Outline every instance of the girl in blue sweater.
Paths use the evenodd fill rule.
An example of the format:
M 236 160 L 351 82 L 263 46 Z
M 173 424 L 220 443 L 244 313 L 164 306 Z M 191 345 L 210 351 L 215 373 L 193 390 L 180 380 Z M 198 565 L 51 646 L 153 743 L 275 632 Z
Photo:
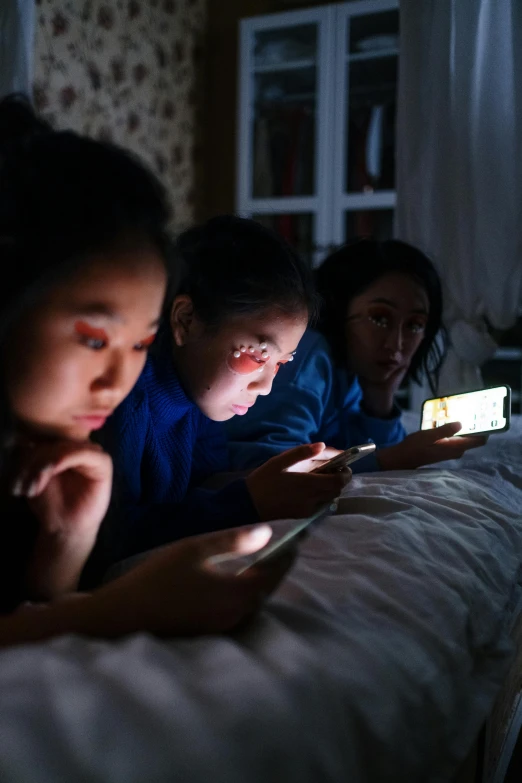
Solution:
M 168 208 L 161 185 L 137 160 L 118 148 L 67 132 L 55 132 L 35 117 L 28 102 L 14 96 L 0 102 L 0 262 L 5 273 L 0 288 L 0 540 L 0 647 L 37 641 L 69 632 L 111 638 L 142 631 L 171 636 L 226 631 L 250 615 L 281 578 L 289 561 L 256 566 L 238 577 L 214 571 L 208 558 L 231 551 L 239 555 L 259 550 L 271 535 L 267 525 L 251 530 L 220 532 L 175 543 L 124 576 L 90 594 L 74 593 L 85 558 L 89 553 L 111 496 L 112 468 L 110 457 L 89 437 L 132 387 L 145 362 L 146 350 L 155 334 L 165 292 Z
M 483 443 L 479 438 L 452 437 L 460 427 L 452 423 L 435 431 L 420 431 L 407 437 L 400 419 L 400 410 L 394 400 L 396 391 L 406 377 L 417 381 L 423 372 L 435 393 L 438 372 L 445 354 L 445 333 L 442 324 L 442 294 L 438 274 L 428 258 L 416 248 L 397 240 L 383 241 L 363 240 L 341 248 L 324 261 L 316 276 L 317 287 L 323 304 L 317 332 L 309 329 L 303 338 L 295 361 L 287 373 L 277 378 L 271 396 L 260 401 L 244 420 L 231 421 L 228 426 L 232 463 L 235 469 L 250 469 L 279 453 L 298 444 L 321 440 L 330 447 L 325 453 L 332 456 L 340 450 L 371 440 L 379 447 L 374 454 L 354 464 L 354 471 L 413 468 L 438 461 L 460 457 L 465 450 Z
M 177 242 L 177 253 L 184 267 L 177 295 L 168 303 L 165 328 L 137 384 L 110 421 L 107 436 L 114 462 L 118 491 L 116 512 L 106 528 L 105 551 L 112 562 L 187 535 L 263 520 L 307 516 L 340 493 L 350 473 L 323 476 L 291 471 L 298 463 L 320 457 L 324 443 L 306 444 L 280 455 L 246 477 L 233 481 L 218 491 L 201 486 L 212 475 L 229 471 L 226 436 L 220 422 L 245 415 L 259 399 L 269 395 L 277 372 L 283 378 L 298 352 L 299 342 L 317 305 L 311 274 L 295 252 L 281 239 L 255 221 L 223 216 L 184 233 Z

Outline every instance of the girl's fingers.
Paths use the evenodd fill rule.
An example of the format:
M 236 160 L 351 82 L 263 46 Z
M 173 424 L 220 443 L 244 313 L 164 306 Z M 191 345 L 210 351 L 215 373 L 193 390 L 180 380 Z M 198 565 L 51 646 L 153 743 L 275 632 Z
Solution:
M 12 485 L 11 491 L 13 495 L 18 496 L 22 495 L 34 497 L 43 491 L 52 477 L 68 470 L 76 470 L 92 481 L 99 481 L 112 479 L 112 462 L 108 454 L 104 452 L 98 444 L 84 443 L 57 443 L 38 446 L 28 452 L 25 462 L 19 472 Z
M 28 497 L 31 498 L 39 496 L 46 488 L 54 473 L 54 467 L 52 465 L 42 469 L 39 474 L 30 481 L 27 486 L 24 494 Z
M 448 458 L 457 456 L 462 456 L 467 450 L 485 445 L 486 439 L 479 436 L 463 436 L 453 438 L 439 442 L 435 445 L 438 453 L 445 455 L 444 458 Z
M 272 528 L 266 524 L 262 524 L 249 528 L 223 531 L 196 537 L 193 541 L 200 547 L 203 567 L 207 568 L 223 562 L 257 552 L 267 544 L 272 535 Z
M 24 470 L 20 472 L 11 487 L 11 493 L 15 496 L 28 496 L 29 490 L 33 488 L 40 480 L 42 474 L 46 472 L 50 466 L 48 465 L 40 466 L 37 464 L 26 466 Z
M 325 449 L 325 444 L 322 442 L 311 444 L 305 444 L 291 449 L 273 458 L 269 461 L 272 468 L 282 472 L 294 466 L 299 463 L 317 456 Z
M 323 451 L 319 453 L 316 457 L 312 458 L 315 463 L 319 466 L 338 456 L 343 453 L 341 450 L 336 449 L 326 446 Z
M 342 471 L 330 474 L 303 474 L 304 477 L 309 479 L 310 483 L 308 486 L 312 489 L 322 494 L 340 492 L 351 479 L 352 473 L 348 468 Z
M 65 454 L 58 458 L 52 466 L 53 476 L 68 470 L 75 469 L 80 472 L 87 478 L 93 481 L 100 481 L 106 479 L 109 471 L 112 476 L 112 462 L 108 454 L 101 452 L 88 449 L 86 450 L 80 450 Z
M 351 481 L 353 476 L 352 471 L 349 467 L 344 467 L 339 473 L 341 479 L 343 483 L 343 488 Z
M 487 441 L 487 437 L 481 436 L 463 436 L 458 439 L 462 441 L 464 451 L 469 449 L 474 448 L 480 447 L 486 445 Z
M 254 527 L 248 531 L 241 532 L 235 540 L 234 550 L 237 554 L 242 555 L 254 553 L 263 548 L 268 543 L 272 536 L 272 529 L 269 525 L 265 524 Z
M 428 442 L 436 442 L 445 438 L 451 438 L 457 434 L 462 428 L 462 424 L 459 422 L 451 422 L 431 430 L 420 430 L 424 433 L 429 433 L 424 436 Z

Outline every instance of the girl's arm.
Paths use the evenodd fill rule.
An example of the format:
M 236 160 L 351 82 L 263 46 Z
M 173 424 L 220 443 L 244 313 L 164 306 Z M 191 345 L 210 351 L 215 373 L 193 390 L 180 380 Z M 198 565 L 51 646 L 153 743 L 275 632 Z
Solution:
M 339 414 L 342 421 L 344 441 L 343 445 L 347 447 L 367 442 L 371 440 L 380 448 L 385 448 L 401 442 L 407 436 L 401 421 L 401 410 L 395 404 L 387 416 L 377 416 L 366 409 L 363 395 L 358 381 L 354 379 L 345 396 L 343 411 Z M 374 469 L 378 469 L 373 455 L 354 464 L 354 472 L 368 471 L 372 460 L 375 465 Z
M 103 638 L 115 638 L 135 632 L 144 631 L 163 636 L 189 636 L 199 634 L 224 632 L 233 628 L 257 609 L 263 598 L 275 588 L 291 564 L 291 558 L 287 557 L 249 569 L 239 576 L 215 570 L 208 558 L 230 552 L 242 556 L 253 553 L 265 546 L 271 536 L 271 530 L 266 524 L 249 529 L 227 531 L 186 539 L 153 554 L 144 562 L 118 579 L 90 594 L 69 596 L 50 604 L 24 605 L 12 614 L 0 618 L 0 647 L 36 642 L 67 633 L 73 633 Z

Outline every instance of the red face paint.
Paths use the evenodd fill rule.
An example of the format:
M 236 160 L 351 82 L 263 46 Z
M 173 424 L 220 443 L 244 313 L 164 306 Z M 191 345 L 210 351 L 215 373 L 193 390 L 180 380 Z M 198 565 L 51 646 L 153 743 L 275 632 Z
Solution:
M 149 348 L 153 343 L 155 341 L 156 335 L 157 334 L 152 334 L 147 338 L 139 342 L 139 347 L 145 349 Z
M 88 342 L 107 344 L 109 340 L 107 332 L 103 329 L 94 327 L 87 323 L 82 321 L 77 321 L 74 325 L 75 332 Z
M 263 358 L 263 353 L 267 352 L 257 349 L 251 352 L 247 349 L 245 352 L 238 349 L 228 355 L 227 360 L 228 369 L 235 374 L 244 375 L 249 375 L 257 371 L 260 371 L 271 357 Z M 274 376 L 277 374 L 281 366 L 293 360 L 294 352 L 288 359 L 279 361 L 275 366 L 273 370 Z M 238 353 L 239 356 L 233 355 Z
M 266 363 L 267 359 L 263 359 L 261 350 L 255 350 L 250 353 L 248 349 L 242 353 L 238 350 L 229 354 L 227 358 L 227 366 L 233 373 L 241 375 L 250 375 L 250 374 L 260 370 Z M 235 356 L 234 353 L 239 353 L 239 356 Z

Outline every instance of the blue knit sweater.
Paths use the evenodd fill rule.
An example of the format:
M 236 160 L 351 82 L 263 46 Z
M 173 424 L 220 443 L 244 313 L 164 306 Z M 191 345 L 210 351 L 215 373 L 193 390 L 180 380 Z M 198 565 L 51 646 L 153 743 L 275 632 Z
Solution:
M 226 437 L 221 425 L 208 419 L 186 395 L 178 378 L 169 352 L 164 350 L 155 356 L 150 356 L 135 387 L 109 420 L 104 441 L 114 460 L 115 476 L 115 508 L 105 540 L 105 556 L 112 562 L 186 536 L 258 522 L 259 518 L 244 480 L 237 480 L 218 491 L 197 488 L 208 476 L 230 470 L 226 446 Z

